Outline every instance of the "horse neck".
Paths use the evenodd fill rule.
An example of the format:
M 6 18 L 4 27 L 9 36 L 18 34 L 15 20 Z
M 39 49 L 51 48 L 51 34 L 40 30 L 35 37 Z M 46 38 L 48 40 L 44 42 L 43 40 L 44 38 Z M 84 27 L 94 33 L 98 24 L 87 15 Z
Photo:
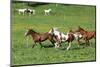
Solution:
M 83 35 L 88 32 L 84 30 L 82 30 L 79 32 Z
M 32 37 L 36 37 L 34 36 L 38 35 L 38 33 L 33 32 L 30 34 Z

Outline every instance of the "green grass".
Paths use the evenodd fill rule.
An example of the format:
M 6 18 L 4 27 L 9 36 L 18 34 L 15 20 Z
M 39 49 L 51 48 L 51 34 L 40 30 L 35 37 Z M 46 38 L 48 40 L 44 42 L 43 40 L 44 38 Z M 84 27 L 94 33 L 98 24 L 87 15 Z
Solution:
M 95 28 L 95 7 L 93 6 L 87 6 L 69 5 L 63 5 L 59 4 L 58 7 L 55 7 L 55 4 L 49 4 L 36 7 L 30 7 L 31 8 L 37 9 L 36 10 L 36 15 L 32 16 L 34 15 L 29 16 L 27 15 L 18 15 L 18 14 L 15 10 L 15 9 L 25 7 L 29 7 L 25 3 L 24 5 L 21 3 L 13 3 L 12 6 L 12 24 L 11 22 L 12 30 L 12 65 L 16 65 L 33 64 L 40 64 L 53 63 L 70 62 L 83 61 L 87 61 L 96 60 L 95 57 L 96 57 L 95 54 L 95 40 L 93 39 L 91 40 L 92 44 L 92 46 L 91 47 L 87 47 L 83 48 L 83 46 L 77 47 L 77 43 L 75 40 L 72 44 L 72 46 L 70 50 L 69 51 L 65 50 L 62 49 L 65 48 L 68 46 L 68 43 L 63 43 L 61 48 L 57 49 L 56 49 L 53 47 L 45 48 L 41 48 L 39 44 L 37 44 L 33 49 L 32 46 L 33 42 L 31 38 L 30 36 L 29 38 L 29 44 L 27 48 L 26 41 L 24 35 L 25 31 L 29 28 L 31 28 L 41 33 L 49 31 L 52 27 L 59 27 L 59 30 L 65 33 L 70 29 L 71 29 L 75 30 L 79 25 L 86 29 L 87 30 L 94 30 Z M 52 8 L 53 11 L 52 11 L 51 15 L 47 16 L 44 16 L 43 9 L 47 9 L 45 8 Z M 48 41 L 44 41 L 43 44 L 45 46 L 53 45 Z

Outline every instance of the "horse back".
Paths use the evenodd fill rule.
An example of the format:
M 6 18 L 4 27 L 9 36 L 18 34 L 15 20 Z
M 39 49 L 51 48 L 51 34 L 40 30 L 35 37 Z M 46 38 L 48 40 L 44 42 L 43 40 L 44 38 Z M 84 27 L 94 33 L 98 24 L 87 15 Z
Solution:
M 88 40 L 89 40 L 96 37 L 96 31 L 90 31 L 86 33 L 85 36 Z

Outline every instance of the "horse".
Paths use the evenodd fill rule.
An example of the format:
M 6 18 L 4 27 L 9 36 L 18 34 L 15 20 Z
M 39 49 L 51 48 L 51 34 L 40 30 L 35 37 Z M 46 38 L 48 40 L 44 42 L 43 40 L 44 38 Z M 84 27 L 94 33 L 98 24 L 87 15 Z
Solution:
M 42 43 L 40 43 L 47 40 L 47 39 L 53 44 L 54 44 L 54 40 L 52 35 L 47 32 L 42 34 L 38 33 L 31 29 L 29 29 L 25 32 L 25 36 L 31 35 L 32 38 L 35 44 L 38 43 L 41 45 L 42 48 Z M 35 45 L 33 43 L 32 49 Z
M 20 15 L 22 12 L 23 16 L 26 10 L 27 9 L 25 9 L 16 9 Z
M 74 35 L 74 39 L 78 42 L 78 48 L 80 45 L 80 39 L 82 39 L 82 34 L 80 32 L 76 32 L 71 30 L 68 32 L 70 32 Z
M 45 14 L 45 15 L 49 15 L 52 9 L 47 9 L 49 10 L 44 10 Z
M 24 11 L 30 15 L 32 14 L 35 15 L 35 10 L 33 9 L 34 10 L 30 9 L 28 9 L 28 8 Z
M 91 41 L 91 39 L 96 37 L 96 31 L 95 30 L 93 31 L 87 31 L 82 28 L 83 27 L 78 26 L 78 30 L 76 30 L 76 32 L 80 32 L 82 36 L 82 39 L 85 40 L 86 45 L 91 45 L 89 41 L 90 39 Z
M 73 33 L 70 32 L 65 35 L 64 33 L 60 32 L 59 32 L 57 28 L 52 28 L 49 32 L 50 34 L 54 36 L 56 40 L 55 44 L 55 48 L 56 48 L 60 47 L 62 42 L 68 42 L 69 46 L 68 45 L 67 50 L 69 50 L 71 46 L 72 41 L 74 40 L 74 36 Z

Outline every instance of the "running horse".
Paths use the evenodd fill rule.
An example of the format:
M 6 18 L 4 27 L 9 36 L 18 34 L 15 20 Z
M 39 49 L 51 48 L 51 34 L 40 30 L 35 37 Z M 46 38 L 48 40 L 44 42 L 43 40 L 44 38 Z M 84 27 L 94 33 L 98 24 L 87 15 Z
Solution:
M 69 32 L 73 34 L 74 36 L 74 40 L 76 40 L 78 44 L 78 48 L 80 45 L 80 39 L 82 39 L 82 34 L 80 32 L 76 32 L 71 30 Z
M 42 34 L 38 33 L 31 29 L 30 29 L 26 31 L 25 36 L 31 35 L 32 38 L 35 44 L 38 43 L 41 45 L 42 48 L 42 43 L 40 42 L 42 42 L 48 39 L 48 41 L 49 39 L 51 43 L 54 44 L 53 36 L 47 32 Z M 33 43 L 32 49 L 35 45 Z
M 57 28 L 53 28 L 48 32 L 52 35 L 53 35 L 56 40 L 57 41 L 53 44 L 55 44 L 55 48 L 56 48 L 60 47 L 62 42 L 68 42 L 69 46 L 67 48 L 68 51 L 71 46 L 72 41 L 74 40 L 74 36 L 73 33 L 69 32 L 70 33 L 65 34 L 61 32 L 59 32 Z
M 87 31 L 85 30 L 79 26 L 78 25 L 78 30 L 76 30 L 76 32 L 80 32 L 82 36 L 82 39 L 85 40 L 86 45 L 90 45 L 89 39 L 90 41 L 91 39 L 96 37 L 96 31 Z

